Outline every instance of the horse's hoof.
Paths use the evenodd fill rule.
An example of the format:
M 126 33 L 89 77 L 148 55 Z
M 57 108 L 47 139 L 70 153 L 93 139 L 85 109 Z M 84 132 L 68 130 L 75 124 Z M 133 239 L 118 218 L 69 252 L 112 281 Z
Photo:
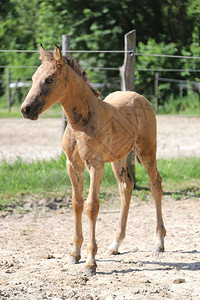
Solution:
M 120 253 L 118 251 L 120 243 L 114 240 L 111 244 L 108 250 L 108 253 L 112 255 L 116 255 Z
M 74 264 L 78 264 L 80 259 L 80 257 L 71 256 L 71 254 L 68 259 L 68 264 L 70 265 Z
M 158 246 L 154 248 L 153 252 L 155 253 L 159 253 L 164 252 L 164 247 L 160 246 Z
M 115 250 L 109 249 L 108 252 L 109 255 L 118 255 L 119 254 L 118 250 Z
M 96 273 L 96 267 L 86 267 L 85 270 L 85 275 L 89 277 L 94 276 Z

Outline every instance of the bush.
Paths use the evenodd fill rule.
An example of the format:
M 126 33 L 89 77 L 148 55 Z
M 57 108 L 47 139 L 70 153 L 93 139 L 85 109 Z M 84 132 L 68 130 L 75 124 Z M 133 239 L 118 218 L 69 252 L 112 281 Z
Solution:
M 159 113 L 162 114 L 179 114 L 196 115 L 200 115 L 200 102 L 199 95 L 196 93 L 192 91 L 189 91 L 187 96 L 184 97 L 180 96 L 176 98 L 172 95 L 168 98 L 170 99 L 163 104 L 165 105 L 159 106 Z

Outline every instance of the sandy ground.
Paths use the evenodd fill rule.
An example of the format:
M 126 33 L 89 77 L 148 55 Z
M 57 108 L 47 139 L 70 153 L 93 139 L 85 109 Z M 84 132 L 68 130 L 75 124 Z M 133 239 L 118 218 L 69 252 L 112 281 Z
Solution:
M 15 160 L 18 156 L 26 160 L 31 160 L 54 157 L 58 155 L 61 151 L 62 129 L 62 124 L 61 119 L 40 119 L 37 121 L 32 121 L 21 119 L 15 120 L 17 119 L 10 120 L 0 119 L 0 159 Z M 200 156 L 200 118 L 157 116 L 158 132 L 158 148 L 157 157 L 160 158 L 183 157 L 190 156 Z
M 84 274 L 84 263 L 86 259 L 86 249 L 88 234 L 88 227 L 86 214 L 83 215 L 83 225 L 84 239 L 81 263 L 73 266 L 67 264 L 68 256 L 72 246 L 73 228 L 73 216 L 70 199 L 45 199 L 41 200 L 21 195 L 23 206 L 10 212 L 0 212 L 0 299 L 32 300 L 47 299 L 88 299 L 92 300 L 133 299 L 141 300 L 150 299 L 199 300 L 200 294 L 200 198 L 184 198 L 179 201 L 175 201 L 168 195 L 163 198 L 163 211 L 165 224 L 167 231 L 165 246 L 166 252 L 159 254 L 152 253 L 155 239 L 155 210 L 152 198 L 148 196 L 146 201 L 132 200 L 128 221 L 126 238 L 121 246 L 119 256 L 110 256 L 107 252 L 108 247 L 113 238 L 116 225 L 119 214 L 119 199 L 117 195 L 113 205 L 114 196 L 102 205 L 98 217 L 96 238 L 99 247 L 97 257 L 97 275 L 88 278 Z M 24 120 L 0 120 L 0 149 L 1 157 L 10 160 L 16 159 L 16 155 L 22 156 L 26 160 L 54 157 L 60 152 L 61 132 L 62 125 L 60 120 L 48 120 L 42 119 L 37 122 L 32 122 Z M 158 121 L 158 157 L 200 156 L 200 119 L 196 118 L 170 117 L 159 116 Z
M 35 208 L 29 202 L 24 206 L 32 212 L 9 214 L 1 219 L 0 232 L 0 299 L 38 299 L 108 299 L 135 299 L 139 300 L 150 299 L 199 300 L 200 296 L 200 227 L 199 219 L 200 213 L 199 199 L 186 199 L 178 201 L 165 197 L 163 203 L 164 216 L 167 233 L 165 246 L 166 252 L 159 254 L 152 253 L 155 237 L 155 213 L 154 204 L 151 199 L 145 202 L 139 201 L 132 201 L 127 228 L 127 236 L 121 247 L 119 256 L 112 256 L 107 253 L 108 247 L 113 238 L 114 231 L 119 213 L 119 206 L 108 207 L 107 203 L 102 206 L 98 217 L 96 237 L 99 249 L 96 257 L 98 266 L 96 275 L 92 277 L 85 277 L 84 272 L 84 263 L 86 259 L 86 248 L 88 233 L 87 215 L 83 214 L 84 239 L 81 262 L 76 265 L 67 265 L 68 255 L 72 246 L 73 226 L 73 215 L 70 207 L 61 208 L 56 210 L 51 210 L 45 206 Z
M 17 157 L 21 157 L 24 160 L 29 161 L 39 159 L 48 159 L 52 157 L 56 157 L 61 151 L 62 129 L 62 122 L 61 118 L 59 119 L 40 119 L 36 122 L 23 119 L 0 119 L 0 160 L 5 159 L 9 161 L 14 161 Z

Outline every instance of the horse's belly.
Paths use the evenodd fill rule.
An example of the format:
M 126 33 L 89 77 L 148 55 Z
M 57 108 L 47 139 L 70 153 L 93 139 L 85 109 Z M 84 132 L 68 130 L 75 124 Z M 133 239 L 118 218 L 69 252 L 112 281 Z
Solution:
M 101 137 L 100 141 L 101 145 L 101 149 L 104 151 L 105 162 L 109 162 L 116 161 L 121 159 L 129 153 L 132 149 L 135 143 L 138 136 L 138 131 L 137 122 L 135 116 L 132 111 L 128 108 L 124 108 L 124 109 L 120 111 L 116 111 L 112 114 L 110 114 L 110 118 L 99 131 Z
M 119 144 L 115 145 L 116 146 L 111 149 L 110 148 L 107 154 L 105 159 L 105 163 L 110 162 L 112 162 L 120 160 L 129 154 L 129 153 L 132 149 L 134 145 L 133 143 L 126 143 L 125 147 L 119 147 Z
M 114 128 L 118 130 L 117 131 L 113 130 L 111 136 L 110 141 L 111 142 L 106 145 L 103 146 L 107 149 L 106 158 L 106 162 L 110 162 L 119 160 L 126 156 L 131 151 L 135 144 L 137 137 L 137 131 L 132 128 L 128 127 L 123 127 L 118 124 L 117 128 Z

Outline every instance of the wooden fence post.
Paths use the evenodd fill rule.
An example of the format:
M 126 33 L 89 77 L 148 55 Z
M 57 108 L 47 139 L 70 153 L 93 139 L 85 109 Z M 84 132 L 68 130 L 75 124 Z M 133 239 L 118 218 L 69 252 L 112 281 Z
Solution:
M 66 57 L 70 55 L 70 40 L 68 35 L 62 35 L 62 55 Z M 64 134 L 65 129 L 67 125 L 67 120 L 63 110 L 62 111 L 62 130 Z
M 130 91 L 134 91 L 135 87 L 134 73 L 135 65 L 135 54 L 134 56 L 136 45 L 136 30 L 133 30 L 125 34 L 124 38 L 125 50 L 124 63 L 120 69 L 122 80 L 122 85 L 121 89 L 124 91 L 128 90 Z
M 135 78 L 134 74 L 135 64 L 135 55 L 134 55 L 136 47 L 136 30 L 133 30 L 124 35 L 125 50 L 124 63 L 120 69 L 122 81 L 121 84 L 121 90 L 126 91 L 126 90 L 133 91 L 134 91 L 135 87 Z M 136 182 L 135 177 L 135 154 L 133 149 L 129 154 L 127 158 L 127 162 L 129 170 L 134 181 L 135 182 Z
M 154 83 L 154 108 L 156 114 L 158 111 L 158 87 L 159 73 L 157 72 L 155 72 Z
M 8 109 L 9 113 L 11 110 L 11 99 L 10 84 L 10 70 L 11 69 L 7 68 L 7 95 Z

